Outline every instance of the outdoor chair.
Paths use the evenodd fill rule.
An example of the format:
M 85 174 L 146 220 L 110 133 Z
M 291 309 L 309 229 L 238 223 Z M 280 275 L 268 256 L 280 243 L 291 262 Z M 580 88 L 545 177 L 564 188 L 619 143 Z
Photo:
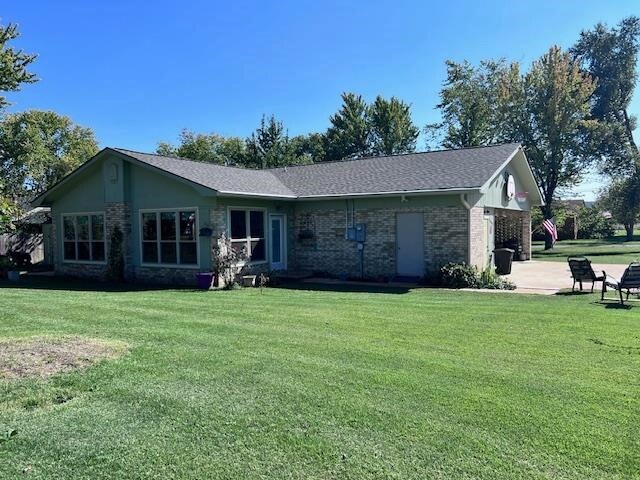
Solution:
M 623 293 L 626 289 L 626 300 L 628 300 L 632 290 L 636 293 L 640 293 L 640 263 L 631 263 L 625 270 L 620 281 L 616 281 L 613 279 L 608 279 L 605 271 L 605 278 L 603 285 L 601 300 L 604 300 L 604 297 L 607 287 L 611 287 L 613 289 L 618 291 L 621 305 L 624 305 Z
M 600 276 L 596 275 L 591 265 L 591 261 L 585 257 L 567 257 L 573 280 L 572 292 L 575 291 L 576 283 L 579 283 L 580 291 L 583 291 L 583 282 L 592 282 L 591 291 L 592 293 L 594 290 L 595 282 L 603 282 L 603 290 L 606 277 L 604 270 Z

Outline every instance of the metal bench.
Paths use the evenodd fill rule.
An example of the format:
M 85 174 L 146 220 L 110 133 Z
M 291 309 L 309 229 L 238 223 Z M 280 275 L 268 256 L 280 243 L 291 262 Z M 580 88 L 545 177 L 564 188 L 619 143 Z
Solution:
M 603 270 L 602 275 L 598 276 L 594 271 L 591 264 L 591 261 L 584 257 L 568 257 L 568 261 L 573 281 L 572 291 L 575 291 L 576 283 L 579 283 L 580 291 L 583 291 L 583 282 L 592 282 L 591 291 L 593 293 L 595 284 L 597 281 L 604 282 L 606 278 L 605 272 Z
M 626 269 L 620 281 L 615 281 L 615 279 L 607 277 L 605 272 L 605 279 L 603 285 L 601 300 L 604 300 L 604 297 L 607 287 L 611 287 L 613 289 L 618 291 L 621 305 L 624 305 L 623 293 L 626 289 L 626 300 L 628 300 L 632 290 L 636 293 L 640 293 L 640 263 L 631 263 Z

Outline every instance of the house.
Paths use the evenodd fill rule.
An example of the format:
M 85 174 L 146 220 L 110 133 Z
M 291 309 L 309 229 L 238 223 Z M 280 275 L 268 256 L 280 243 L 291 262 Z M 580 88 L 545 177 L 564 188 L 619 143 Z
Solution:
M 516 241 L 521 245 L 525 259 L 530 256 L 531 232 L 530 209 L 543 202 L 520 144 L 504 144 L 492 146 L 377 157 L 264 170 L 254 170 L 216 165 L 107 147 L 32 202 L 35 207 L 51 207 L 54 267 L 57 274 L 99 278 L 105 275 L 112 231 L 118 225 L 122 231 L 126 278 L 131 281 L 175 283 L 193 283 L 197 272 L 211 270 L 211 245 L 224 230 L 235 246 L 249 252 L 243 270 L 255 272 L 278 270 L 321 272 L 331 275 L 373 278 L 419 277 L 435 273 L 446 262 L 468 262 L 481 268 L 491 263 L 493 247 Z

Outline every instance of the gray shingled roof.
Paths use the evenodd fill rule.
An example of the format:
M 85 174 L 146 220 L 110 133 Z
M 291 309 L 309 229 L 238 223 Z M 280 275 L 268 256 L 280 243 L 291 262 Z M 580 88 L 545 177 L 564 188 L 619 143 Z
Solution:
M 132 151 L 119 148 L 113 148 L 118 152 L 197 184 L 225 193 L 253 194 L 273 196 L 290 197 L 294 198 L 296 195 L 289 189 L 269 170 L 259 170 L 230 167 L 193 161 L 181 158 L 169 157 Z
M 378 194 L 390 192 L 403 192 L 478 189 L 485 184 L 520 145 L 513 143 L 493 146 L 376 157 L 345 161 L 263 170 L 255 170 L 222 166 L 169 157 L 141 153 L 123 149 L 113 149 L 128 156 L 203 186 L 228 194 L 263 195 L 294 198 L 299 197 L 334 196 L 360 194 Z

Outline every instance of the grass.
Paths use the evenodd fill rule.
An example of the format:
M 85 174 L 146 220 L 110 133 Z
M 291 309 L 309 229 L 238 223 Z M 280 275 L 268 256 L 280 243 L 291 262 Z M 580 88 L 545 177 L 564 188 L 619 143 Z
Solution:
M 532 249 L 532 256 L 534 260 L 555 261 L 566 262 L 568 256 L 577 255 L 588 256 L 594 263 L 607 264 L 628 264 L 634 261 L 640 261 L 640 235 L 635 235 L 633 241 L 625 242 L 626 237 L 620 231 L 615 237 L 608 239 L 582 240 L 565 240 L 557 242 L 553 249 L 544 251 L 544 242 L 533 242 Z
M 129 345 L 126 355 L 79 370 L 42 379 L 0 380 L 0 478 L 58 479 L 147 478 L 169 479 L 238 478 L 354 478 L 585 478 L 638 478 L 640 470 L 640 386 L 640 342 L 638 306 L 626 310 L 598 304 L 594 295 L 545 297 L 436 290 L 392 290 L 377 292 L 319 289 L 245 289 L 227 292 L 176 290 L 92 291 L 92 285 L 35 280 L 20 284 L 0 283 L 0 337 L 3 341 L 39 336 L 81 336 Z

